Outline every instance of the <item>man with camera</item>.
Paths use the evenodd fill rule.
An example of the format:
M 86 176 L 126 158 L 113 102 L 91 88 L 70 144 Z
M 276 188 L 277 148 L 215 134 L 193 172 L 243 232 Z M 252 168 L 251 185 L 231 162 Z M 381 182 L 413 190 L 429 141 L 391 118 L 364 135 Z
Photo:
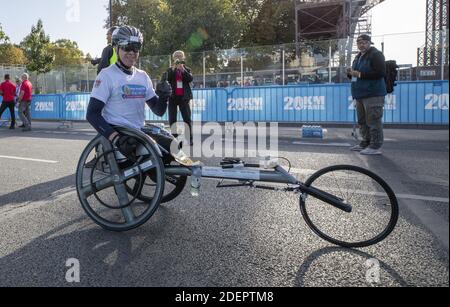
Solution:
M 386 66 L 384 54 L 374 47 L 370 36 L 364 34 L 357 37 L 357 44 L 360 52 L 355 59 L 352 67 L 347 70 L 348 77 L 352 82 L 352 95 L 356 102 L 357 115 L 363 140 L 359 145 L 352 147 L 351 150 L 360 152 L 363 155 L 382 155 L 381 147 L 384 141 L 383 125 L 382 121 L 383 117 L 385 98 L 387 92 L 385 80 L 386 72 Z
M 184 51 L 176 51 L 173 55 L 173 66 L 169 68 L 166 73 L 168 82 L 169 82 L 172 88 L 172 94 L 169 100 L 169 123 L 172 130 L 172 134 L 177 137 L 176 125 L 177 121 L 177 113 L 179 108 L 184 122 L 189 128 L 190 145 L 193 146 L 192 124 L 190 102 L 193 97 L 190 84 L 193 80 L 193 76 L 190 68 L 186 67 L 185 56 Z

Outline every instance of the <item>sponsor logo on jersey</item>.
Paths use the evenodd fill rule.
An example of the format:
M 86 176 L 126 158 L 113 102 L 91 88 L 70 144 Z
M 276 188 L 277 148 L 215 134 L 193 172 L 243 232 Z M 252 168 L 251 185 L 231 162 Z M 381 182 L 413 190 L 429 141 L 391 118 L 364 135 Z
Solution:
M 145 86 L 139 85 L 124 85 L 122 88 L 122 97 L 125 99 L 145 99 L 147 89 Z

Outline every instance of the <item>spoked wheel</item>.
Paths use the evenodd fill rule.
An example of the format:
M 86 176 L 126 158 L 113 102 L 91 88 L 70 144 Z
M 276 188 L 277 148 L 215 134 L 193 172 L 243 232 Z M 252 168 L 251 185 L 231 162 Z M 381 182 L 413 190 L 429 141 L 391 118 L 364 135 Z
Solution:
M 165 187 L 163 196 L 160 203 L 167 203 L 173 200 L 181 194 L 185 187 L 187 182 L 187 176 L 173 175 L 165 175 Z M 155 171 L 151 169 L 146 175 L 145 180 L 143 186 L 153 187 L 157 184 L 156 182 Z M 141 187 L 140 181 L 134 181 L 132 186 L 127 184 L 127 190 L 130 195 L 135 195 Z M 142 189 L 142 191 L 137 198 L 142 201 L 149 202 L 153 198 L 145 194 L 146 189 Z M 171 166 L 172 165 L 177 162 L 172 162 Z
M 336 245 L 351 248 L 367 247 L 378 243 L 386 238 L 394 229 L 397 223 L 399 212 L 397 198 L 392 190 L 385 181 L 375 174 L 362 168 L 342 165 L 344 166 L 333 166 L 322 170 L 313 175 L 304 185 L 316 188 L 338 197 L 352 206 L 352 213 L 347 213 L 311 196 L 302 196 L 300 200 L 300 206 L 303 217 L 310 228 L 323 239 Z
M 119 129 L 120 133 L 135 138 L 136 149 L 133 153 L 133 159 L 123 156 L 117 149 L 113 149 L 109 141 L 102 137 L 98 137 L 91 141 L 83 152 L 77 167 L 76 182 L 78 196 L 84 210 L 93 221 L 105 229 L 113 231 L 127 231 L 139 227 L 150 219 L 160 204 L 163 195 L 165 183 L 165 175 L 163 163 L 154 144 L 144 134 L 126 129 Z M 147 172 L 152 172 L 154 176 L 154 185 L 150 187 L 144 184 Z M 136 186 L 136 193 L 128 193 L 126 186 Z M 138 198 L 143 193 L 150 196 L 149 201 L 144 201 Z

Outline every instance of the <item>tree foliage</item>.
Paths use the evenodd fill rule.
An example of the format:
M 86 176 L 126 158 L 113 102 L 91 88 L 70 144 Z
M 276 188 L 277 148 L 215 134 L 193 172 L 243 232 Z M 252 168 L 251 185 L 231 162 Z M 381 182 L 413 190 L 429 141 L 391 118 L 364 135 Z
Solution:
M 238 43 L 241 37 L 242 17 L 237 13 L 236 0 L 114 0 L 113 5 L 113 25 L 132 25 L 141 29 L 145 38 L 143 56 L 150 55 L 170 54 L 174 51 L 180 49 L 190 52 L 198 52 L 209 50 L 232 48 Z
M 20 47 L 12 44 L 1 44 L 0 47 L 0 63 L 4 64 L 19 65 L 23 65 L 27 63 L 27 60 L 23 51 Z
M 5 44 L 9 42 L 9 40 L 8 35 L 7 37 L 2 28 L 1 22 L 0 24 L 0 44 Z
M 227 49 L 242 46 L 269 45 L 291 43 L 295 42 L 295 33 L 294 0 L 113 0 L 113 25 L 130 25 L 138 27 L 144 32 L 145 39 L 143 56 L 169 54 L 174 51 L 180 49 L 190 52 L 199 52 L 209 50 Z
M 248 30 L 243 33 L 243 37 L 240 42 L 240 46 L 265 45 L 271 45 L 293 43 L 295 42 L 295 12 L 294 1 L 290 0 L 265 0 L 261 5 L 257 15 L 249 24 Z
M 85 61 L 83 52 L 79 48 L 77 43 L 73 41 L 66 39 L 60 39 L 49 45 L 50 51 L 54 56 L 55 60 L 53 64 L 54 66 L 73 65 L 81 64 Z
M 46 35 L 43 28 L 43 24 L 41 20 L 39 20 L 36 26 L 32 25 L 31 33 L 25 37 L 21 44 L 22 49 L 23 49 L 28 60 L 27 69 L 38 74 L 45 73 L 49 72 L 52 68 L 55 56 L 51 52 L 51 45 L 49 36 Z

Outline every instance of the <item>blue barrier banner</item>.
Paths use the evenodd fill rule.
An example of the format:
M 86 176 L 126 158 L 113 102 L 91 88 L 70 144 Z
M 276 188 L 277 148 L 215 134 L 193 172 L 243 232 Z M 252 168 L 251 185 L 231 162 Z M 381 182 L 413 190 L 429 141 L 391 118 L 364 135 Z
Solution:
M 355 104 L 351 95 L 350 84 L 325 84 L 321 85 L 237 88 L 232 91 L 227 100 L 227 115 L 228 121 L 296 122 L 311 123 L 323 123 L 330 122 L 351 123 L 356 122 Z M 400 82 L 396 88 L 394 93 L 386 96 L 384 120 L 385 123 L 412 124 L 448 124 L 449 120 L 448 109 L 449 102 L 448 81 Z
M 400 82 L 395 89 L 394 93 L 386 97 L 384 120 L 385 123 L 412 124 L 428 124 L 432 125 L 449 124 L 449 85 L 448 81 L 426 81 L 424 82 Z
M 225 89 L 193 89 L 193 99 L 190 103 L 192 111 L 192 117 L 194 121 L 208 122 L 212 121 L 225 122 L 250 121 L 263 122 L 342 123 L 351 123 L 356 122 L 355 104 L 351 95 L 350 84 L 327 84 L 292 86 L 252 87 Z M 384 123 L 411 124 L 449 125 L 449 81 L 419 81 L 417 82 L 399 82 L 393 94 L 387 95 L 384 111 Z M 63 95 L 34 95 L 31 109 L 33 118 L 55 120 L 85 120 L 90 94 L 86 93 L 76 93 Z M 147 106 L 146 111 L 146 120 L 164 122 L 168 122 L 168 114 L 161 118 L 154 115 Z M 2 119 L 9 119 L 9 112 L 3 114 Z M 177 120 L 182 120 L 180 113 Z
M 350 121 L 353 117 L 353 112 L 350 107 L 352 101 L 350 97 L 350 89 L 348 85 L 321 85 L 299 86 L 238 88 L 233 90 L 227 102 L 227 112 L 229 121 L 294 122 L 341 122 Z
M 30 105 L 31 117 L 32 119 L 55 120 L 61 120 L 61 109 L 63 100 L 61 95 L 33 95 L 32 100 L 31 107 Z M 9 109 L 2 116 L 3 119 L 10 120 Z M 17 105 L 15 109 L 16 115 L 16 119 L 19 119 L 18 113 L 19 111 Z M 0 102 L 2 101 L 2 97 L 0 97 Z
M 31 110 L 31 118 L 34 119 L 61 120 L 62 95 L 34 95 L 32 99 Z
M 219 121 L 227 122 L 226 105 L 228 92 L 224 89 L 193 89 L 193 98 L 190 102 L 191 111 L 192 113 L 192 120 L 200 122 Z M 147 106 L 146 111 L 146 120 L 153 121 L 168 122 L 168 111 L 163 117 L 159 117 L 153 114 Z M 181 122 L 182 120 L 181 112 L 178 112 L 177 120 Z
M 79 94 L 66 94 L 64 97 L 63 109 L 62 114 L 62 120 L 74 120 L 79 121 L 86 120 L 87 109 L 89 102 L 90 98 L 90 94 L 83 93 Z
M 209 122 L 214 121 L 227 121 L 226 104 L 228 94 L 225 89 L 203 89 L 199 90 L 193 90 L 193 100 L 190 101 L 193 117 L 193 121 Z

